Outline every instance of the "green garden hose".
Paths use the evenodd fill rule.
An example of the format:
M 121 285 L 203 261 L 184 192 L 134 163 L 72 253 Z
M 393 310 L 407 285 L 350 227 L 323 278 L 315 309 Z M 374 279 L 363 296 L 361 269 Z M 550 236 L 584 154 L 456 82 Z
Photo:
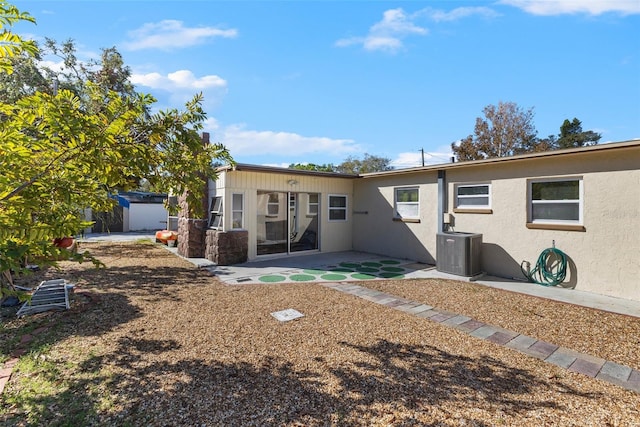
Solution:
M 555 286 L 563 282 L 566 278 L 567 264 L 567 256 L 561 251 L 555 247 L 545 249 L 540 255 L 533 269 L 529 271 L 528 269 L 523 268 L 524 260 L 521 266 L 522 272 L 530 282 L 539 284 L 545 286 Z

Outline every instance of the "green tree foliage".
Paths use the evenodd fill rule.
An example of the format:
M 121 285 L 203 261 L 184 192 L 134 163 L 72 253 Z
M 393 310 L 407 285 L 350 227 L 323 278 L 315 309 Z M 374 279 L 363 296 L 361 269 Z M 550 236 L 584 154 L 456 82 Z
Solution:
M 175 109 L 148 114 L 155 100 L 152 96 L 137 93 L 113 75 L 127 76 L 126 69 L 115 51 L 107 49 L 103 53 L 103 67 L 94 72 L 77 75 L 68 88 L 61 87 L 56 94 L 38 90 L 38 85 L 20 95 L 15 93 L 4 99 L 13 98 L 12 102 L 0 103 L 0 218 L 0 271 L 2 275 L 2 294 L 12 293 L 10 272 L 22 272 L 26 258 L 31 263 L 46 263 L 50 260 L 71 257 L 80 261 L 86 258 L 85 254 L 71 254 L 52 245 L 52 239 L 76 234 L 89 225 L 83 214 L 85 207 L 100 211 L 110 210 L 114 203 L 111 196 L 116 188 L 128 189 L 134 184 L 131 177 L 144 178 L 153 187 L 179 194 L 186 193 L 190 208 L 197 214 L 204 186 L 203 177 L 215 178 L 214 160 L 234 163 L 229 153 L 222 144 L 203 145 L 200 134 L 206 115 L 202 108 L 202 95 L 197 95 L 180 111 Z
M 336 167 L 332 164 L 324 164 L 320 165 L 311 163 L 293 163 L 288 166 L 289 169 L 306 170 L 310 171 L 327 172 L 336 172 Z
M 39 51 L 34 55 L 27 54 L 23 52 L 9 59 L 9 61 L 13 67 L 13 73 L 0 72 L 0 102 L 9 103 L 13 103 L 24 97 L 38 92 L 53 93 L 53 87 L 43 74 L 37 65 L 40 58 Z
M 0 34 L 0 72 L 13 73 L 11 58 L 24 52 L 33 55 L 38 51 L 35 42 L 24 39 L 11 31 L 11 27 L 18 22 L 25 21 L 35 23 L 35 19 L 27 12 L 22 12 L 14 6 L 4 0 L 0 0 L 0 28 L 2 31 Z
M 365 153 L 363 159 L 359 159 L 352 156 L 349 157 L 335 168 L 337 172 L 348 174 L 357 174 L 392 170 L 394 168 L 390 164 L 390 159 L 384 157 L 376 156 Z
M 513 102 L 499 102 L 497 106 L 489 105 L 482 110 L 486 118 L 477 118 L 474 130 L 474 135 L 469 135 L 458 143 L 452 143 L 451 148 L 458 161 L 477 160 L 496 157 L 504 157 L 522 153 L 540 150 L 536 136 L 537 132 L 533 123 L 533 108 L 525 111 Z
M 567 148 L 577 148 L 585 146 L 596 145 L 601 138 L 601 134 L 591 131 L 582 131 L 582 122 L 575 117 L 571 122 L 566 118 L 560 128 L 560 134 L 556 135 L 550 135 L 546 138 L 540 140 L 539 144 L 546 150 L 553 150 Z

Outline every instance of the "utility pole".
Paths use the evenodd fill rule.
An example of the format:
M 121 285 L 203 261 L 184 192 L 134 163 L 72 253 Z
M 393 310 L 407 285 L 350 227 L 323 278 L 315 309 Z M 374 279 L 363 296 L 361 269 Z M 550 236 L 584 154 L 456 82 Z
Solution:
M 420 151 L 421 151 L 422 167 L 426 166 L 425 165 L 424 148 L 421 148 Z

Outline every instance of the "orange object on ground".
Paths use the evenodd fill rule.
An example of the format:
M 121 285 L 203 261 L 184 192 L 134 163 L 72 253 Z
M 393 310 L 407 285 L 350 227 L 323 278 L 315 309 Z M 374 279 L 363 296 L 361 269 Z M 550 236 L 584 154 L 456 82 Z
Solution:
M 74 243 L 74 239 L 71 237 L 65 237 L 61 238 L 55 238 L 53 242 L 54 246 L 62 248 L 67 248 L 71 247 Z
M 161 243 L 167 244 L 168 239 L 169 240 L 177 240 L 178 236 L 178 233 L 174 231 L 168 230 L 160 230 L 155 233 L 155 235 L 156 241 L 163 242 Z

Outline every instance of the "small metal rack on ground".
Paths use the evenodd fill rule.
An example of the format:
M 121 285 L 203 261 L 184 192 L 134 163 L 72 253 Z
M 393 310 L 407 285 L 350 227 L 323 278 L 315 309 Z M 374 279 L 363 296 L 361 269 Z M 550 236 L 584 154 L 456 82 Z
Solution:
M 73 290 L 74 286 L 63 279 L 55 279 L 41 282 L 33 292 L 30 299 L 24 303 L 17 313 L 17 317 L 56 309 L 65 310 L 70 308 L 69 294 Z

